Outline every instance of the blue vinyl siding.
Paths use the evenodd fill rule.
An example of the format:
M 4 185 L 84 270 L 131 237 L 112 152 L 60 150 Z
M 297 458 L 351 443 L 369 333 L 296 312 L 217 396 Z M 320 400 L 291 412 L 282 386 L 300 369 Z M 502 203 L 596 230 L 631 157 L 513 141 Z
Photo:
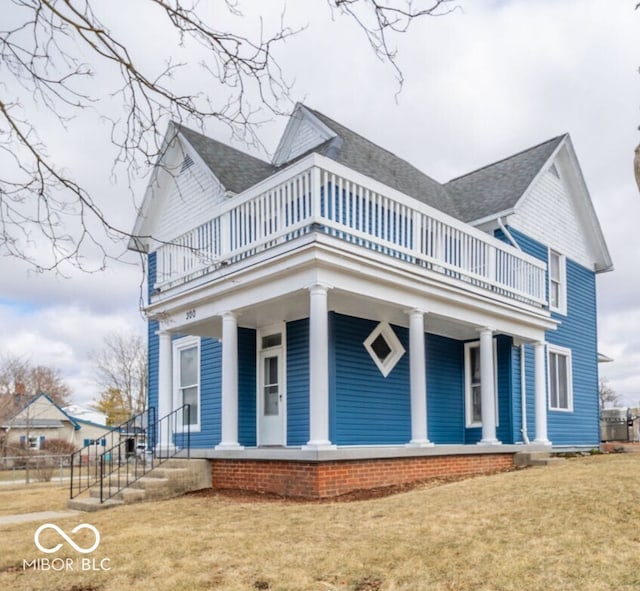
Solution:
M 287 445 L 292 446 L 300 446 L 306 444 L 309 439 L 309 323 L 308 318 L 287 323 L 286 327 L 287 363 Z
M 159 328 L 159 322 L 155 320 L 149 320 L 147 328 L 148 364 L 147 370 L 148 374 L 148 397 L 147 406 L 155 408 L 157 413 L 158 401 L 158 372 L 159 350 L 159 336 L 156 334 Z M 156 278 L 156 252 L 148 254 L 147 261 L 147 281 L 148 301 L 150 300 L 151 294 Z
M 496 357 L 495 363 L 497 387 L 496 391 L 498 398 L 496 438 L 503 443 L 507 444 L 514 442 L 513 431 L 513 403 L 514 399 L 513 392 L 512 338 L 504 335 L 496 335 L 494 353 Z M 469 444 L 478 443 L 482 438 L 482 427 L 466 428 L 466 416 L 463 416 L 463 424 L 465 428 L 464 443 Z M 463 365 L 463 377 L 462 394 L 464 402 L 464 360 Z
M 147 329 L 148 365 L 148 397 L 147 406 L 155 408 L 157 413 L 158 405 L 158 378 L 159 356 L 159 338 L 157 334 L 159 327 L 159 322 L 156 320 L 149 320 Z
M 332 389 L 330 412 L 332 418 L 330 426 L 330 437 L 332 442 L 338 445 L 399 444 L 407 443 L 411 438 L 409 374 L 408 329 L 396 326 L 392 327 L 406 352 L 386 378 L 382 375 L 362 344 L 379 322 L 346 316 L 333 313 L 332 318 L 332 341 L 330 365 L 335 368 L 335 382 L 331 379 Z
M 546 339 L 549 344 L 572 349 L 573 412 L 552 411 L 548 409 L 548 436 L 554 445 L 595 445 L 599 443 L 598 376 L 597 351 L 597 317 L 595 273 L 567 258 L 566 263 L 566 273 L 567 315 L 552 313 L 552 318 L 560 322 L 557 330 L 547 332 Z M 516 230 L 510 229 L 511 234 L 525 252 L 546 262 L 548 261 L 548 247 L 524 235 Z M 533 347 L 527 347 L 527 387 L 529 435 L 533 440 L 535 419 L 534 414 L 533 387 Z
M 504 443 L 512 443 L 515 441 L 513 435 L 513 398 L 512 361 L 512 338 L 504 335 L 498 335 L 496 348 L 497 358 L 497 377 L 498 411 L 498 416 L 497 439 Z
M 239 443 L 244 446 L 256 446 L 256 331 L 248 328 L 238 328 L 238 351 L 239 366 L 238 397 Z
M 552 314 L 553 318 L 562 322 L 556 331 L 548 333 L 547 340 L 549 344 L 572 349 L 573 413 L 549 411 L 548 419 L 549 427 L 549 437 L 554 444 L 597 444 L 599 440 L 599 419 L 596 310 L 595 283 L 595 273 L 567 259 L 567 316 Z
M 218 339 L 202 337 L 200 341 L 200 432 L 191 431 L 191 448 L 209 448 L 220 442 L 221 436 L 220 420 L 221 404 L 221 344 Z M 180 435 L 175 436 L 176 445 L 184 445 Z M 186 335 L 173 335 L 173 341 Z
M 427 334 L 426 341 L 427 405 L 428 425 L 428 437 L 434 444 L 460 444 L 464 442 L 465 413 L 464 402 L 464 347 L 462 342 L 437 335 Z

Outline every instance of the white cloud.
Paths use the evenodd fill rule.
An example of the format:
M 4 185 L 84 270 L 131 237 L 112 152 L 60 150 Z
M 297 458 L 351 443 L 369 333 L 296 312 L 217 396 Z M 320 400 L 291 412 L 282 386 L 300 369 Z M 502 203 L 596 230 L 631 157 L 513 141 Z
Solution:
M 330 12 L 325 1 L 288 3 L 286 17 L 293 26 L 310 26 L 275 51 L 288 78 L 295 81 L 294 95 L 409 161 L 437 179 L 443 181 L 567 131 L 571 134 L 616 267 L 616 272 L 599 277 L 600 349 L 617 360 L 601 368 L 615 388 L 631 396 L 640 395 L 639 361 L 640 341 L 640 236 L 636 229 L 640 215 L 640 199 L 631 174 L 632 150 L 638 140 L 638 95 L 637 14 L 630 3 L 588 0 L 579 3 L 551 1 L 461 2 L 463 10 L 448 16 L 415 23 L 407 35 L 397 38 L 399 61 L 407 80 L 400 96 L 391 69 L 374 58 L 363 34 L 346 18 Z M 0 350 L 13 347 L 30 352 L 35 363 L 45 359 L 61 363 L 80 403 L 92 386 L 86 353 L 97 346 L 106 332 L 121 326 L 143 327 L 138 312 L 140 268 L 115 265 L 103 273 L 88 275 L 73 273 L 70 280 L 30 274 L 17 262 L 0 258 L 1 285 L 0 302 L 20 302 L 0 309 Z M 65 164 L 95 189 L 101 206 L 127 228 L 134 222 L 128 186 L 121 177 L 115 185 L 110 176 L 113 154 L 104 125 L 89 117 L 55 140 Z M 151 60 L 160 36 L 157 19 L 143 30 L 126 25 L 139 20 L 131 17 L 111 26 L 127 26 L 127 33 L 140 37 L 135 52 Z M 284 122 L 280 120 L 262 129 L 264 140 L 272 149 Z M 279 16 L 282 2 L 272 0 L 259 4 L 273 18 Z M 201 70 L 191 67 L 189 84 L 202 84 Z M 247 18 L 254 8 L 247 3 L 242 27 L 250 27 L 257 21 Z M 209 132 L 227 141 L 226 129 L 212 125 Z M 216 88 L 201 89 L 213 95 Z

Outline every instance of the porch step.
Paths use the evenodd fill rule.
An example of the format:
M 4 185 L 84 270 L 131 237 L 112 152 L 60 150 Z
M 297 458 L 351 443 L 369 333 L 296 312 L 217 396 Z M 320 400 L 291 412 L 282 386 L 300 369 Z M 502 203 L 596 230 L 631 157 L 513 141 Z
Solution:
M 211 468 L 208 460 L 171 459 L 136 480 L 120 491 L 117 487 L 126 483 L 126 474 L 122 474 L 118 483 L 118 475 L 112 475 L 103 482 L 103 496 L 112 497 L 100 505 L 100 487 L 96 486 L 89 490 L 89 497 L 69 500 L 67 504 L 70 508 L 85 511 L 95 511 L 109 507 L 177 496 L 186 492 L 211 487 Z M 129 479 L 133 476 L 129 472 Z
M 560 465 L 566 461 L 564 458 L 552 456 L 550 452 L 519 452 L 514 455 L 514 465 L 517 467 L 542 466 L 549 466 Z
M 125 505 L 123 500 L 110 499 L 101 504 L 99 498 L 91 497 L 84 497 L 82 498 L 77 498 L 68 500 L 67 503 L 68 508 L 86 512 L 93 512 L 120 506 Z

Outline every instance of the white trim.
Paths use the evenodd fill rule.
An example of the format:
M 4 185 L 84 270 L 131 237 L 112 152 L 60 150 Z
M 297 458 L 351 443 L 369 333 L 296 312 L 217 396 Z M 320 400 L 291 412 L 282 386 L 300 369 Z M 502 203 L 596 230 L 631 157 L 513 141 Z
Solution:
M 472 407 L 471 400 L 471 383 L 470 379 L 471 373 L 470 360 L 470 349 L 475 348 L 480 349 L 480 340 L 477 340 L 464 343 L 464 378 L 465 400 L 465 428 L 482 428 L 482 421 L 472 421 L 471 412 Z M 493 337 L 493 343 L 494 381 L 495 403 L 495 409 L 496 427 L 499 426 L 499 405 L 497 359 L 497 339 Z
M 567 315 L 567 271 L 566 273 L 567 261 L 566 256 L 556 250 L 549 248 L 548 253 L 547 267 L 548 271 L 548 295 L 549 309 L 554 312 L 564 315 Z M 557 282 L 559 286 L 558 301 L 558 305 L 553 307 L 552 302 L 551 292 L 552 288 L 551 265 L 551 259 L 554 255 L 558 257 L 559 276 Z
M 548 407 L 549 411 L 558 412 L 573 412 L 573 389 L 572 366 L 572 350 L 568 348 L 549 344 L 547 346 L 547 379 L 548 401 Z M 551 378 L 552 380 L 550 357 L 553 354 L 565 357 L 567 362 L 567 408 L 556 407 L 552 406 Z
M 363 344 L 372 359 L 384 377 L 386 378 L 396 365 L 405 353 L 405 349 L 401 343 L 390 325 L 386 322 L 380 322 L 369 335 Z M 384 360 L 380 359 L 372 347 L 372 343 L 380 336 L 383 337 L 391 351 Z
M 256 331 L 256 446 L 262 446 L 261 420 L 263 411 L 262 380 L 262 372 L 261 354 L 265 352 L 278 351 L 281 363 L 280 376 L 281 394 L 280 409 L 282 420 L 282 445 L 287 446 L 287 390 L 286 323 L 282 322 L 259 328 Z M 274 334 L 281 334 L 281 344 L 277 346 L 266 348 L 262 348 L 262 338 Z
M 201 360 L 201 339 L 197 336 L 188 336 L 174 340 L 172 344 L 173 348 L 173 408 L 179 408 L 183 403 L 180 394 L 180 352 L 183 350 L 196 347 L 197 373 L 197 397 L 198 403 L 196 421 L 191 423 L 190 432 L 200 432 L 201 428 L 201 395 L 202 391 Z M 181 425 L 176 425 L 175 433 L 182 433 L 186 431 Z
M 272 161 L 272 165 L 280 166 L 292 159 L 291 152 L 293 141 L 296 137 L 303 121 L 313 127 L 318 137 L 318 141 L 311 149 L 315 148 L 329 139 L 337 136 L 336 132 L 330 128 L 321 121 L 301 103 L 297 103 L 290 117 L 284 132 L 275 151 Z M 293 159 L 297 156 L 293 154 Z

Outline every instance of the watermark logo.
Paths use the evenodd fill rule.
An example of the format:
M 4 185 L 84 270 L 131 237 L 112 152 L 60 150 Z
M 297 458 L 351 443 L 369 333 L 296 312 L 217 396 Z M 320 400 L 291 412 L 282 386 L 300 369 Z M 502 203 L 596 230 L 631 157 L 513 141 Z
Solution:
M 96 527 L 90 524 L 82 523 L 71 530 L 72 535 L 83 529 L 87 529 L 93 532 L 95 539 L 94 543 L 89 548 L 83 548 L 77 545 L 72 538 L 67 535 L 61 528 L 54 524 L 47 523 L 40 526 L 36 531 L 34 535 L 34 542 L 36 546 L 41 552 L 48 553 L 54 553 L 62 549 L 63 543 L 59 543 L 55 546 L 51 548 L 44 547 L 40 542 L 40 535 L 44 530 L 51 529 L 55 531 L 75 550 L 83 554 L 87 554 L 96 550 L 100 544 L 100 534 Z
M 66 545 L 76 552 L 86 555 L 97 550 L 101 542 L 101 535 L 96 527 L 87 523 L 82 523 L 73 528 L 68 535 L 61 527 L 51 523 L 46 523 L 37 528 L 34 534 L 34 544 L 39 551 L 45 554 L 53 554 L 59 551 Z M 23 560 L 23 570 L 46 571 L 111 571 L 110 558 L 95 558 L 81 557 L 77 558 L 67 557 L 63 558 L 59 557 L 37 557 L 30 560 Z M 88 530 L 93 535 L 93 541 L 87 539 L 87 534 L 82 536 L 83 546 L 77 542 L 71 537 L 84 530 Z M 51 531 L 63 540 L 55 544 Z

